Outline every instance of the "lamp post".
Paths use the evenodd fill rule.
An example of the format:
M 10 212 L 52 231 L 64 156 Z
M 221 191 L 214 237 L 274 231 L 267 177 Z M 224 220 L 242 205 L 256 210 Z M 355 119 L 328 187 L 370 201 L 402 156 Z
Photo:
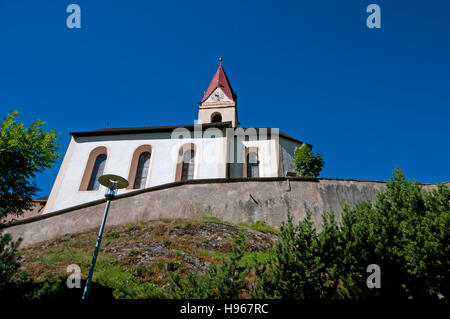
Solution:
M 115 198 L 116 193 L 118 189 L 126 188 L 129 184 L 127 180 L 121 177 L 116 175 L 109 174 L 107 175 L 102 175 L 99 179 L 99 183 L 107 188 L 105 193 L 105 197 L 107 201 L 103 218 L 99 232 L 92 260 L 88 276 L 83 293 L 82 299 L 87 299 L 88 294 L 89 292 L 90 284 L 93 274 L 101 242 L 105 224 L 111 201 Z

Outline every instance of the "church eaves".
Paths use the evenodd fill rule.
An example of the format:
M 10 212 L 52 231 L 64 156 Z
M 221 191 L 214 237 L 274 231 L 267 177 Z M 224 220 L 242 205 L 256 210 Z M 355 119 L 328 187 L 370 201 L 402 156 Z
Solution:
M 197 125 L 191 124 L 187 125 L 181 125 L 161 126 L 139 127 L 129 127 L 109 128 L 105 128 L 92 131 L 78 132 L 70 132 L 70 135 L 77 137 L 95 136 L 116 135 L 135 134 L 150 133 L 154 133 L 171 132 L 178 128 L 184 128 L 193 131 Z M 214 128 L 223 129 L 231 127 L 231 122 L 221 122 L 219 123 L 206 123 L 201 125 L 202 130 L 210 128 Z

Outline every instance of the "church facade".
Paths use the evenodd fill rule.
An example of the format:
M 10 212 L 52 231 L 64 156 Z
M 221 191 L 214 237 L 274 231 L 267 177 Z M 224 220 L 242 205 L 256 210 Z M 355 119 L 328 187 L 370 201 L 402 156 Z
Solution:
M 105 188 L 97 182 L 102 174 L 116 174 L 129 180 L 129 188 L 120 190 L 118 194 L 170 183 L 199 179 L 236 178 L 252 178 L 284 176 L 291 168 L 294 158 L 294 149 L 304 143 L 281 132 L 277 129 L 265 127 L 239 127 L 236 93 L 232 89 L 221 62 L 198 107 L 198 119 L 195 124 L 184 125 L 118 128 L 108 128 L 84 132 L 71 132 L 72 137 L 45 207 L 45 214 L 100 199 L 104 197 Z

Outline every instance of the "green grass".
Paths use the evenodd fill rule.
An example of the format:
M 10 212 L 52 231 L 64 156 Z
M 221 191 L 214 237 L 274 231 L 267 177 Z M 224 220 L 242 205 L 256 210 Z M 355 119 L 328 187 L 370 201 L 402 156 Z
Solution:
M 241 226 L 256 230 L 267 233 L 270 233 L 278 235 L 280 234 L 280 231 L 265 224 L 265 222 L 261 221 L 256 221 L 256 222 L 252 224 L 244 223 L 240 223 L 237 225 Z
M 253 263 L 255 259 L 259 262 L 265 263 L 269 260 L 269 256 L 267 252 L 245 252 L 244 256 L 242 257 L 241 262 L 243 264 L 251 264 Z M 201 252 L 200 250 L 200 255 L 212 258 L 216 260 L 222 261 L 222 259 L 228 260 L 226 259 L 232 254 L 230 253 L 226 253 L 214 252 L 206 250 L 202 250 Z
M 139 226 L 138 225 L 134 223 L 129 223 L 131 224 L 128 224 L 127 228 L 127 232 L 133 231 L 134 230 L 138 230 L 139 228 Z
M 36 258 L 32 259 L 32 261 L 36 261 L 48 267 L 54 267 L 59 265 L 57 264 L 77 264 L 81 266 L 86 266 L 90 265 L 92 257 L 93 250 L 92 248 L 92 252 L 85 252 L 70 250 L 62 252 L 48 252 L 44 255 L 39 256 Z M 115 259 L 111 254 L 103 253 L 97 258 L 97 265 L 109 265 L 113 263 Z
M 200 218 L 201 221 L 210 222 L 223 223 L 227 223 L 218 218 L 213 216 L 212 216 L 205 215 Z
M 259 262 L 262 263 L 267 263 L 269 260 L 269 254 L 266 252 L 246 252 L 242 258 L 241 262 L 242 261 L 244 263 L 251 264 L 253 263 L 255 259 Z
M 47 255 L 43 256 L 40 256 L 31 260 L 33 262 L 38 262 L 48 267 L 50 267 L 54 266 L 54 264 L 60 260 L 60 256 L 56 255 Z
M 106 233 L 106 237 L 114 238 L 118 239 L 116 238 L 120 238 L 120 233 L 117 231 L 111 231 L 113 232 Z
M 223 253 L 215 251 L 203 250 L 199 251 L 199 253 L 200 256 L 209 257 L 218 260 L 220 260 L 225 257 L 229 255 L 229 253 Z
M 215 250 L 205 250 L 198 246 L 205 238 L 186 235 L 182 237 L 172 236 L 168 237 L 171 229 L 202 225 L 208 222 L 230 224 L 212 216 L 202 216 L 197 218 L 168 220 L 162 222 L 139 222 L 111 227 L 105 234 L 101 249 L 96 264 L 93 281 L 98 285 L 112 290 L 114 298 L 157 298 L 164 297 L 162 288 L 166 285 L 170 278 L 169 272 L 174 272 L 184 276 L 187 274 L 189 267 L 183 260 L 184 253 L 202 259 L 206 262 L 220 264 L 223 259 L 227 260 L 231 254 L 226 250 L 221 250 L 222 246 Z M 65 287 L 65 281 L 68 275 L 67 266 L 71 264 L 76 264 L 80 266 L 82 279 L 86 279 L 91 262 L 98 230 L 92 230 L 87 232 L 74 235 L 68 239 L 56 239 L 44 245 L 39 244 L 23 251 L 26 261 L 24 265 L 26 270 L 34 281 L 55 285 L 61 280 L 61 285 L 55 288 Z M 157 242 L 162 243 L 168 248 L 172 249 L 172 253 L 159 257 L 148 264 L 138 264 L 136 256 L 146 251 L 135 243 L 146 243 Z M 246 252 L 241 262 L 250 264 L 254 259 L 266 261 L 267 257 L 266 253 Z M 273 232 L 274 230 L 262 223 L 248 224 L 242 225 L 254 229 Z M 125 248 L 129 249 L 124 256 L 118 257 L 117 251 Z M 145 229 L 149 231 L 140 231 L 130 234 L 132 230 Z
M 127 255 L 130 257 L 137 255 L 141 252 L 140 251 L 135 249 L 130 249 L 132 250 L 128 251 Z
M 117 299 L 146 299 L 163 298 L 164 296 L 154 284 L 150 282 L 143 282 L 137 279 L 132 270 L 125 271 L 119 267 L 115 266 L 96 269 L 93 281 L 99 283 L 99 284 L 113 289 L 113 296 Z

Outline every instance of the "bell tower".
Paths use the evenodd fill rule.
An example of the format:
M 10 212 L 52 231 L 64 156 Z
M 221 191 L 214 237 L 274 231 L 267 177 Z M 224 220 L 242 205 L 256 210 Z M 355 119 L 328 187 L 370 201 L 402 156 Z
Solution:
M 222 58 L 219 58 L 220 63 L 219 67 L 210 83 L 208 88 L 199 104 L 198 123 L 232 122 L 232 127 L 237 127 L 238 123 L 236 106 L 237 98 L 236 94 L 232 90 L 231 86 L 223 68 L 222 63 Z

